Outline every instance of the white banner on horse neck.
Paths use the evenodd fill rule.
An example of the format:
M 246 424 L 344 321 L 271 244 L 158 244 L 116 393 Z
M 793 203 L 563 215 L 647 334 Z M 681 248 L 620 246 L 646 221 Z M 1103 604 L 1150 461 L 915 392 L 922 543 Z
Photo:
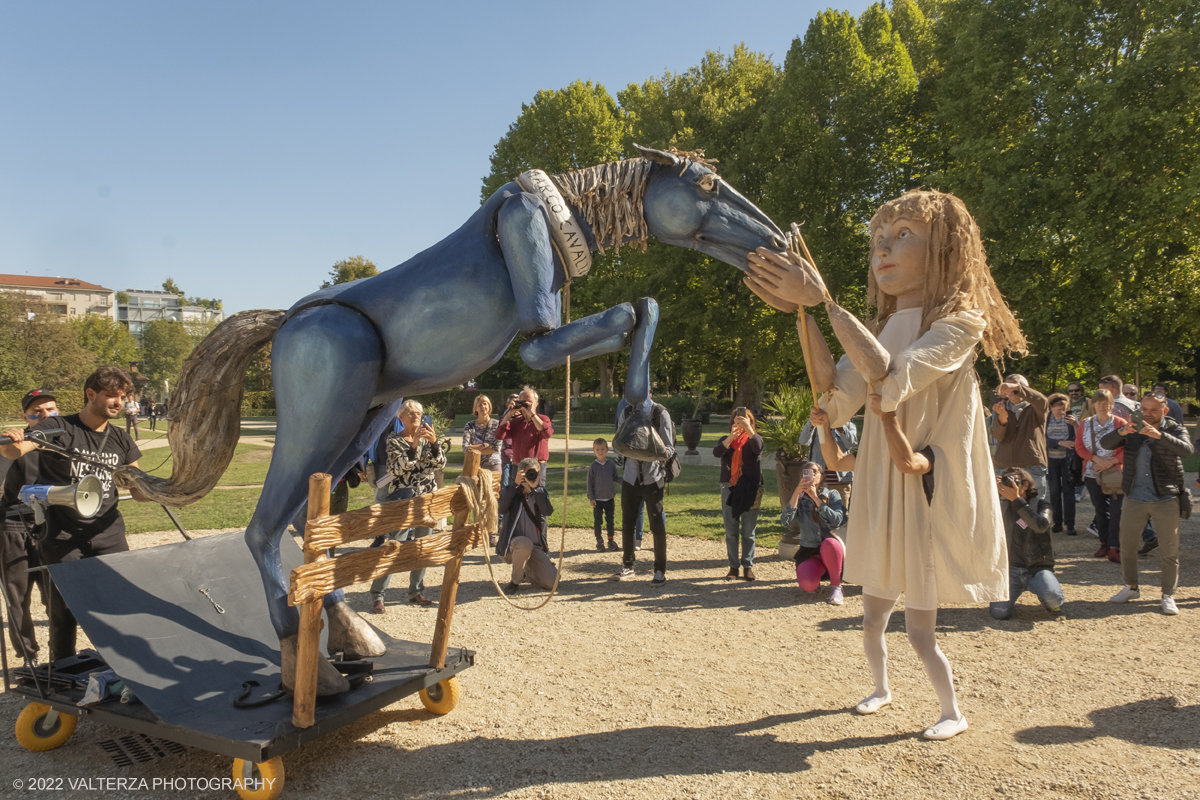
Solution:
M 578 278 L 587 274 L 592 264 L 591 252 L 582 231 L 565 199 L 544 170 L 532 169 L 518 176 L 517 182 L 524 191 L 538 196 L 546 206 L 551 222 L 551 234 L 562 256 L 566 261 L 566 268 L 570 278 Z

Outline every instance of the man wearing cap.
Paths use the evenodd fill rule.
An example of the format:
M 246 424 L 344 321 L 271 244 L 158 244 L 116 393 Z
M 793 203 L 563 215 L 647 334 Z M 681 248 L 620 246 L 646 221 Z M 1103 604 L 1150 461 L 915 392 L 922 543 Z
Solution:
M 34 525 L 32 512 L 19 513 L 19 492 L 22 486 L 36 483 L 38 474 L 38 455 L 35 451 L 14 461 L 0 456 L 0 475 L 5 476 L 0 501 L 0 520 L 4 523 L 0 538 L 0 567 L 2 571 L 3 589 L 9 611 L 9 635 L 18 656 L 36 664 L 39 648 L 30 611 L 34 585 L 37 585 L 44 605 L 46 600 L 46 591 L 42 572 L 26 572 L 40 564 L 36 542 L 45 534 L 45 526 Z M 33 390 L 22 398 L 22 417 L 28 424 L 25 433 L 42 420 L 59 415 L 54 394 L 44 390 Z
M 77 484 L 86 476 L 93 475 L 101 482 L 103 493 L 100 508 L 93 517 L 84 519 L 72 508 L 55 505 L 47 509 L 47 534 L 41 546 L 43 564 L 56 564 L 129 550 L 123 519 L 117 505 L 117 489 L 113 481 L 113 469 L 125 465 L 137 466 L 141 451 L 125 431 L 110 423 L 122 413 L 125 399 L 135 389 L 129 374 L 117 366 L 102 366 L 88 377 L 84 384 L 85 404 L 79 413 L 40 421 L 31 428 L 34 432 L 63 429 L 52 441 L 77 457 L 71 459 L 49 451 L 39 452 L 37 484 L 61 486 Z M 52 581 L 50 591 L 50 660 L 54 661 L 75 654 L 77 633 L 75 618 Z M 0 432 L 0 436 L 9 437 L 14 443 L 0 446 L 0 456 L 16 459 L 33 452 L 36 447 L 19 428 Z M 134 488 L 130 493 L 138 502 L 148 499 Z

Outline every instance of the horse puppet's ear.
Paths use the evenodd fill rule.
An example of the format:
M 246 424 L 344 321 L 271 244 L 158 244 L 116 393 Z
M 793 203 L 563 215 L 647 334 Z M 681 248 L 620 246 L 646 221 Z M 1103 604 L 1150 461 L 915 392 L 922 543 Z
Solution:
M 675 166 L 678 162 L 678 157 L 670 153 L 663 151 L 645 147 L 634 143 L 634 147 L 638 150 L 641 156 L 655 163 L 666 166 Z

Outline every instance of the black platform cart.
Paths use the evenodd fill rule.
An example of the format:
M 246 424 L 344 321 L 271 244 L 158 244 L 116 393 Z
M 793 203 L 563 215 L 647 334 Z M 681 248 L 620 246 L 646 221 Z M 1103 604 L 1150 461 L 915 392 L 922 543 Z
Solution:
M 95 648 L 49 665 L 12 669 L 10 691 L 33 700 L 18 717 L 16 737 L 26 749 L 45 752 L 67 742 L 80 717 L 87 716 L 113 726 L 232 757 L 231 782 L 243 798 L 275 798 L 283 791 L 284 771 L 280 756 L 414 693 L 432 714 L 451 712 L 462 694 L 455 675 L 474 664 L 474 651 L 449 650 L 442 669 L 430 667 L 430 644 L 393 639 L 377 630 L 387 646 L 387 654 L 369 661 L 339 664 L 355 688 L 346 693 L 318 701 L 312 727 L 294 727 L 292 697 L 280 692 L 280 660 L 275 633 L 264 611 L 260 575 L 241 532 L 237 532 L 51 566 L 50 574 Z M 89 674 L 111 668 L 134 693 L 138 701 L 124 704 L 115 698 L 80 709 Z M 285 564 L 290 568 L 303 563 L 301 551 L 287 536 L 281 544 Z

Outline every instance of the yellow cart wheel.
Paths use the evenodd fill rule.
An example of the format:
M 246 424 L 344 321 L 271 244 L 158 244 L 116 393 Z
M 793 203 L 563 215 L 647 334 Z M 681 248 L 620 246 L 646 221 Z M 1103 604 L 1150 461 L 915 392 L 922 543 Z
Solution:
M 16 737 L 19 744 L 29 751 L 40 752 L 52 750 L 62 745 L 72 735 L 77 723 L 77 717 L 69 714 L 57 713 L 53 722 L 47 724 L 46 718 L 53 709 L 47 705 L 39 703 L 30 703 L 19 715 L 15 727 Z
M 453 676 L 434 685 L 420 691 L 419 695 L 422 703 L 429 712 L 439 715 L 447 714 L 455 708 L 461 699 L 462 691 L 460 683 L 457 676 Z
M 248 786 L 239 783 L 247 780 L 244 774 L 244 759 L 233 759 L 232 775 L 235 785 L 239 785 L 237 792 L 241 800 L 274 800 L 282 795 L 285 777 L 284 765 L 280 756 L 261 763 L 252 763 Z

